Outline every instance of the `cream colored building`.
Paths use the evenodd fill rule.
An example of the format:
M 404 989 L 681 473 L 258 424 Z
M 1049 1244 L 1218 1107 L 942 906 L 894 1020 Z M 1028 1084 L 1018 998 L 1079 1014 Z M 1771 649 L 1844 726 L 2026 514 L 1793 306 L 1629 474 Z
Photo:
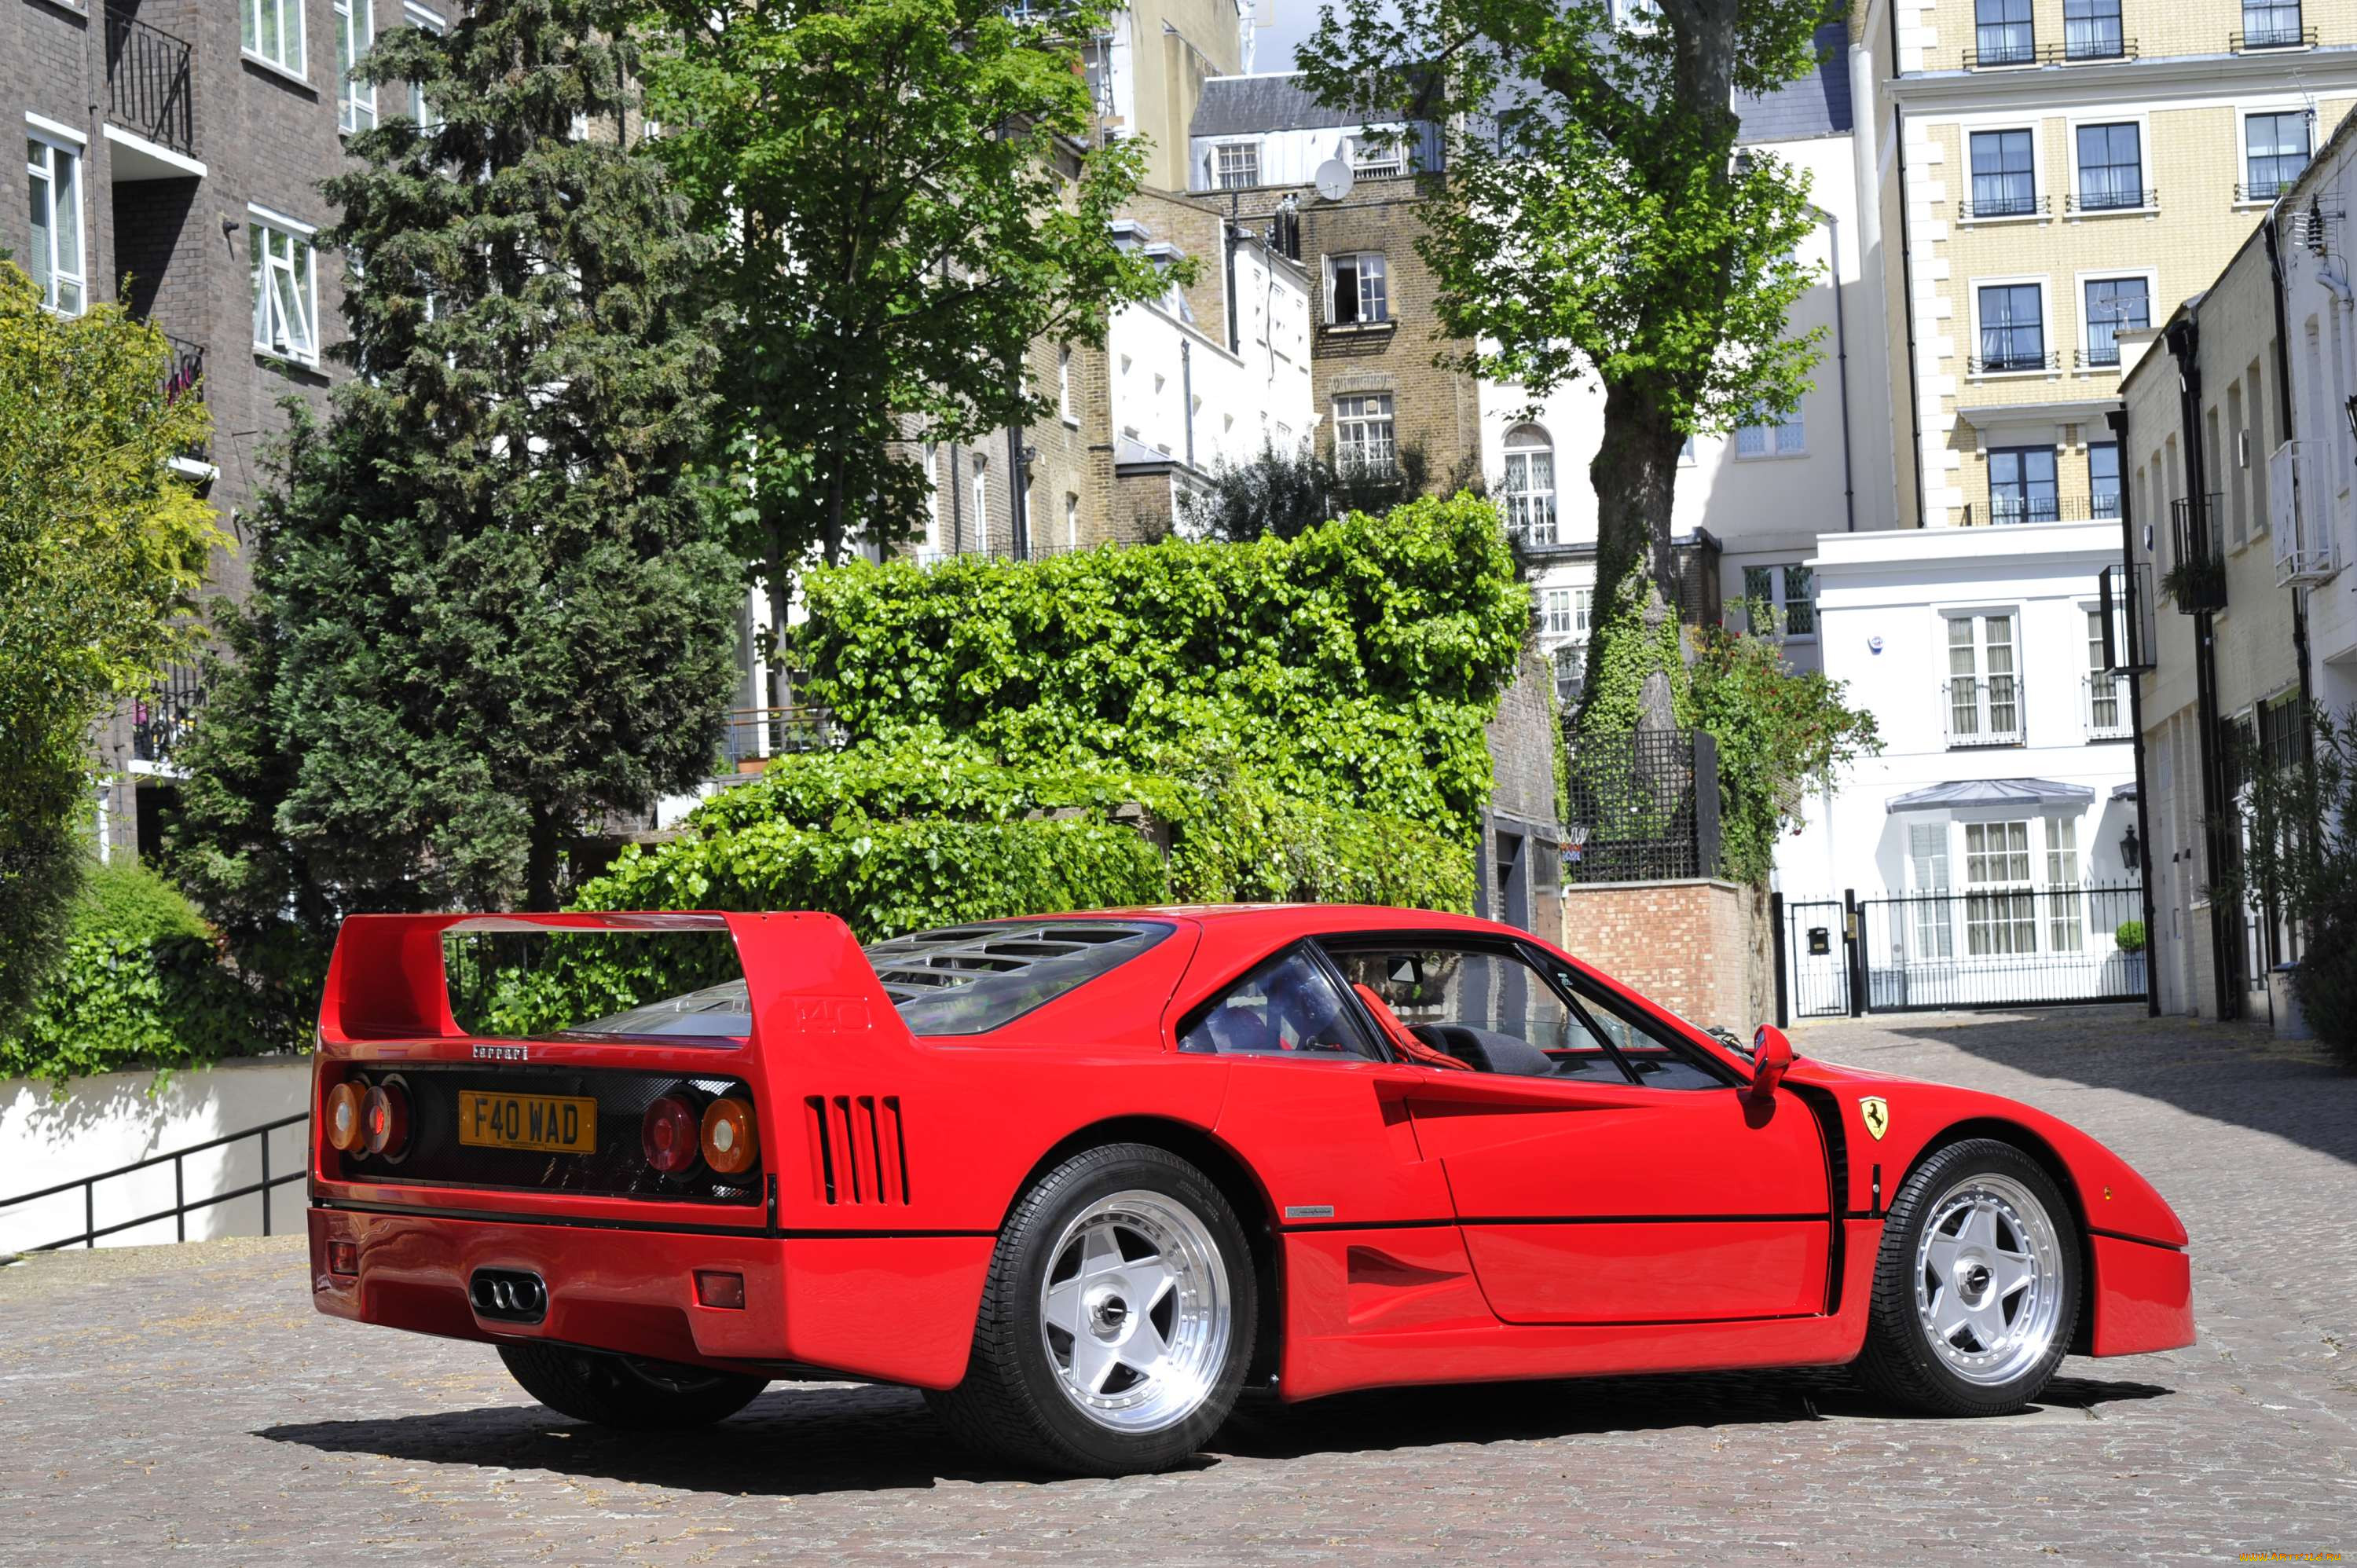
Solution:
M 2104 417 L 2120 398 L 2118 335 L 2152 327 L 2218 274 L 2357 99 L 2357 0 L 2221 3 L 2217 0 L 1869 0 L 1854 25 L 1854 46 L 1873 57 L 1878 124 L 1860 138 L 1859 179 L 1872 189 L 1891 326 L 1896 505 L 1900 520 L 1929 526 L 2116 518 L 2121 465 Z

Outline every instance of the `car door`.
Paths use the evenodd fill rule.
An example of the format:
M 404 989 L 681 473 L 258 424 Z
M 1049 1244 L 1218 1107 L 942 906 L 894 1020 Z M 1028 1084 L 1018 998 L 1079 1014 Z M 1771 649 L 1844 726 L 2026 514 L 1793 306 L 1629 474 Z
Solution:
M 1501 1320 L 1520 1324 L 1670 1323 L 1760 1318 L 1824 1312 L 1832 1223 L 1824 1148 L 1813 1116 L 1789 1093 L 1755 1105 L 1736 1074 L 1614 993 L 1575 993 L 1576 977 L 1514 943 L 1437 936 L 1332 940 L 1329 953 L 1371 1010 L 1386 1009 L 1426 1042 L 1480 1057 L 1483 1071 L 1420 1069 L 1407 1101 L 1420 1148 L 1440 1163 L 1479 1284 Z

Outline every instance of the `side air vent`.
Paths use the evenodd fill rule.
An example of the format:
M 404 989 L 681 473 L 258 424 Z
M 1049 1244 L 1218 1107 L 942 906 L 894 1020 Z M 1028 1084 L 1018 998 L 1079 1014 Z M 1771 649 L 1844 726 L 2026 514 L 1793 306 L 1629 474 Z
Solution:
M 813 1196 L 830 1205 L 907 1205 L 909 1200 L 900 1101 L 898 1096 L 813 1096 L 805 1097 L 807 1140 L 812 1153 Z

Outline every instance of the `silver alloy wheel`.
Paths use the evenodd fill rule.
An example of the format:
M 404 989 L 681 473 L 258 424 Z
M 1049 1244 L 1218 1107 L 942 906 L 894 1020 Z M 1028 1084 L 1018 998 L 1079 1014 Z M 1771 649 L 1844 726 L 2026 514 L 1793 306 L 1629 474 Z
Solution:
M 1042 1336 L 1060 1385 L 1073 1404 L 1098 1425 L 1127 1434 L 1159 1432 L 1183 1422 L 1205 1402 L 1224 1366 L 1233 1328 L 1232 1297 L 1224 1261 L 1206 1222 L 1180 1201 L 1158 1192 L 1130 1189 L 1102 1197 L 1068 1223 L 1052 1250 L 1039 1304 Z
M 2000 1386 L 2019 1377 L 2044 1359 L 2061 1329 L 2066 1262 L 2055 1227 L 2041 1200 L 2017 1180 L 1993 1174 L 1975 1174 L 1955 1183 L 1933 1204 L 1917 1251 L 1914 1279 L 1919 1321 L 1932 1353 L 1957 1377 L 1975 1385 Z

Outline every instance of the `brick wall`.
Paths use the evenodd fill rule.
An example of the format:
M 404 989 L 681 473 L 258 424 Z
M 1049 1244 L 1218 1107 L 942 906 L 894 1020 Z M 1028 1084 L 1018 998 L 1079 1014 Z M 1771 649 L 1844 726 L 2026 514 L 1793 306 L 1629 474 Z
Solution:
M 1566 950 L 1699 1026 L 1721 1026 L 1748 1039 L 1754 1027 L 1773 1018 L 1772 936 L 1766 917 L 1766 898 L 1756 889 L 1713 878 L 1656 883 L 1576 885 L 1564 887 L 1562 942 Z

